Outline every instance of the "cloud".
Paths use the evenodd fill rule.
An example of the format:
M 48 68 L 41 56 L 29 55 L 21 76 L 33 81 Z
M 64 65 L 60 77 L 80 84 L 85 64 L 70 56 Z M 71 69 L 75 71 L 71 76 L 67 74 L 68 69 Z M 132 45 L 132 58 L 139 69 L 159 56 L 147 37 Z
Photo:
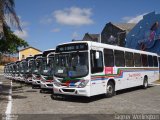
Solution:
M 17 35 L 19 37 L 24 39 L 28 37 L 28 32 L 25 30 L 22 31 L 16 30 L 15 29 L 14 34 Z
M 77 39 L 79 36 L 80 35 L 76 32 L 73 32 L 72 37 L 72 39 Z
M 53 22 L 53 17 L 52 17 L 48 15 L 44 16 L 40 21 L 40 23 L 45 24 L 49 24 Z
M 137 23 L 144 18 L 142 17 L 148 13 L 145 13 L 143 14 L 132 17 L 127 16 L 129 17 L 123 17 L 122 20 L 128 23 Z
M 55 29 L 51 30 L 51 32 L 60 32 L 62 30 L 58 28 L 53 28 Z
M 94 23 L 94 22 L 91 18 L 92 13 L 92 9 L 88 8 L 82 8 L 74 7 L 70 7 L 72 8 L 68 8 L 63 10 L 57 10 L 53 12 L 53 15 L 56 20 L 56 22 L 61 24 L 68 25 L 76 26 L 89 25 Z

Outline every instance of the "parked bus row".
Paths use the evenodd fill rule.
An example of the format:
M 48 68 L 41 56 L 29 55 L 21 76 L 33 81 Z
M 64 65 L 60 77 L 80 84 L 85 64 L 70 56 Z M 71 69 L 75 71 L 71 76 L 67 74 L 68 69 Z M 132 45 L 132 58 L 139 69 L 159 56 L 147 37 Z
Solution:
M 17 81 L 22 82 L 28 83 L 32 85 L 32 88 L 39 87 L 41 88 L 41 92 L 43 92 L 45 90 L 52 90 L 53 88 L 53 78 L 54 68 L 53 70 L 55 50 L 53 49 L 49 50 L 47 50 L 42 53 L 44 54 L 38 54 L 32 57 L 27 57 L 27 58 L 20 61 L 15 62 L 6 64 L 4 68 L 4 76 L 9 79 Z
M 40 86 L 41 92 L 44 90 L 49 89 L 53 91 L 53 97 L 62 95 L 83 96 L 89 97 L 101 94 L 103 94 L 107 97 L 110 97 L 114 95 L 116 91 L 124 89 L 138 86 L 142 86 L 143 88 L 147 88 L 149 84 L 159 79 L 159 65 L 158 54 L 154 53 L 131 49 L 122 47 L 116 46 L 100 43 L 88 41 L 77 41 L 75 42 L 71 42 L 58 45 L 55 50 L 51 50 L 45 51 L 41 54 L 36 55 L 33 57 L 29 57 L 24 60 L 15 62 L 16 63 L 10 63 L 6 65 L 4 73 L 7 78 L 12 79 L 19 81 L 24 81 L 27 83 L 32 83 L 32 87 Z

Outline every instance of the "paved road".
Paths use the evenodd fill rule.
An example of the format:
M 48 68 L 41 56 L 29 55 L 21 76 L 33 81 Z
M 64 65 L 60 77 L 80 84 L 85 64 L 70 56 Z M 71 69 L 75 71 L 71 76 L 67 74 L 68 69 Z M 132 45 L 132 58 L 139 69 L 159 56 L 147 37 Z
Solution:
M 103 114 L 103 117 L 110 119 L 110 115 L 106 117 L 104 114 L 159 114 L 160 112 L 160 86 L 152 86 L 145 90 L 140 88 L 140 87 L 130 89 L 117 92 L 117 95 L 111 98 L 103 98 L 103 96 L 99 96 L 93 97 L 89 100 L 87 98 L 79 97 L 71 97 L 64 99 L 52 100 L 50 96 L 52 94 L 48 93 L 39 93 L 39 89 L 33 89 L 29 86 L 20 84 L 21 83 L 14 83 L 13 81 L 12 94 L 12 114 L 19 114 L 19 119 L 25 120 L 30 118 L 31 117 L 38 120 L 39 119 L 48 119 L 57 117 L 58 116 L 54 114 L 59 114 L 59 116 L 62 119 L 70 118 L 71 119 L 79 118 L 80 120 L 82 119 L 78 117 L 83 114 L 83 120 L 84 119 L 93 119 L 91 118 L 101 119 L 102 116 L 98 116 L 97 114 Z M 4 105 L 3 109 L 6 105 L 7 100 L 5 96 L 7 94 L 3 94 L 1 100 L 0 105 Z M 0 111 L 2 114 L 3 110 L 0 107 Z M 8 80 L 4 80 L 2 81 L 8 83 Z M 41 114 L 41 115 L 37 117 L 36 113 L 37 114 Z M 32 114 L 31 116 L 29 115 L 27 114 Z M 99 117 L 95 117 L 95 114 L 97 116 Z M 8 87 L 7 85 L 6 88 Z M 87 115 L 90 114 L 89 116 Z
M 5 114 L 8 102 L 8 100 L 10 85 L 11 81 L 9 80 L 4 79 L 4 78 L 1 74 L 0 77 L 0 114 Z

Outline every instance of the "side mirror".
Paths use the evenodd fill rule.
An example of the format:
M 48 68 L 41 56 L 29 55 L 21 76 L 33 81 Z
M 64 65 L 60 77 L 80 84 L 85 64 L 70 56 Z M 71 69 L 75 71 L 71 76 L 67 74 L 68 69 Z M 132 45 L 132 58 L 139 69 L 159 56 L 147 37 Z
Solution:
M 96 59 L 99 59 L 99 52 L 96 51 Z

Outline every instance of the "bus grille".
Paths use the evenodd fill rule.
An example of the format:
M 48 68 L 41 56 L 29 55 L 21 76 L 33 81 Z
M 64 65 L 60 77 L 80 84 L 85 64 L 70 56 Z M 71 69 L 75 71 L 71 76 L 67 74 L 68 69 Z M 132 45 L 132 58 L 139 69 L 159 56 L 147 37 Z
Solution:
M 61 89 L 65 92 L 75 92 L 75 89 Z
M 52 87 L 53 87 L 53 84 L 47 84 L 47 86 Z

